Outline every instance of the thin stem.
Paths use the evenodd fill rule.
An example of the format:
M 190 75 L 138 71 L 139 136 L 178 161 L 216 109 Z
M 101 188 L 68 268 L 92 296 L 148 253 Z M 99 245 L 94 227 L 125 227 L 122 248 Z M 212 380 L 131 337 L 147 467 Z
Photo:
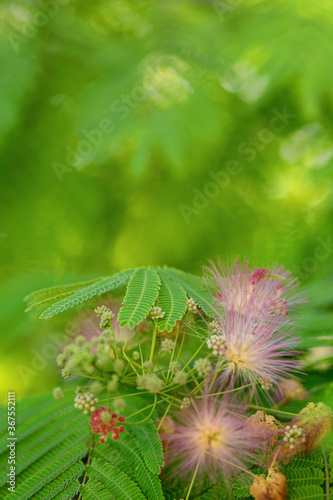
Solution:
M 185 500 L 187 500 L 189 499 L 192 488 L 197 474 L 200 462 L 198 462 L 198 463 L 195 470 L 189 487 Z
M 81 377 L 104 382 L 107 381 L 103 378 L 99 377 L 95 377 L 82 374 L 78 373 L 71 373 L 71 375 Z
M 251 409 L 263 410 L 268 412 L 284 414 L 286 415 L 293 416 L 293 417 L 297 415 L 297 414 L 289 412 L 282 411 L 280 410 L 276 410 L 271 408 L 267 408 L 254 405 L 250 405 Z
M 205 344 L 205 342 L 203 342 L 196 351 L 190 359 L 183 368 L 182 371 L 184 371 L 189 365 L 199 352 Z
M 232 390 L 223 391 L 215 393 L 209 393 L 209 396 L 216 396 L 224 394 L 231 392 L 235 392 L 251 386 L 254 384 L 248 384 L 243 386 L 242 386 L 238 388 L 230 389 Z M 199 395 L 201 396 L 195 396 L 198 398 L 206 397 L 203 395 Z
M 156 342 L 157 336 L 157 331 L 156 322 L 154 322 L 153 331 L 153 337 L 151 346 L 151 350 L 149 360 L 150 361 L 152 362 L 153 360 L 155 349 Z
M 125 352 L 123 348 L 122 350 L 122 353 L 125 358 L 133 370 L 136 374 L 137 375 L 139 375 L 136 369 L 129 358 L 128 357 Z
M 173 350 L 171 356 L 167 373 L 167 378 L 166 376 L 167 381 L 169 380 L 170 372 L 170 365 L 173 361 L 173 360 L 175 353 L 177 345 L 178 338 L 179 334 L 179 325 L 176 333 L 174 349 Z
M 87 477 L 87 467 L 89 467 L 91 459 L 91 453 L 93 449 L 94 440 L 92 435 L 90 438 L 90 441 L 89 450 L 87 462 L 85 467 L 85 471 L 82 483 L 81 484 L 80 489 L 81 491 L 78 500 L 80 500 L 82 497 L 82 488 L 85 484 Z
M 181 353 L 184 342 L 185 337 L 185 333 L 183 333 L 183 334 L 180 347 L 179 346 L 179 350 L 177 354 L 176 361 L 178 361 Z
M 127 425 L 136 425 L 141 424 L 148 420 L 152 415 L 158 403 L 159 404 L 163 402 L 161 401 L 157 402 L 157 396 L 155 393 L 155 396 L 154 403 L 145 408 L 134 413 L 128 417 L 126 419 Z M 143 420 L 131 423 L 127 422 L 127 419 L 146 410 L 151 407 L 152 407 L 151 411 L 150 412 Z
M 137 330 L 136 326 L 135 329 L 134 327 L 135 332 L 138 342 L 139 351 L 140 353 L 141 367 L 143 370 L 143 356 L 142 352 L 141 343 Z
M 123 394 L 125 395 L 119 394 L 118 395 L 107 399 L 101 400 L 99 400 L 99 403 L 106 402 L 110 400 L 119 398 L 120 397 L 122 398 L 134 396 L 139 396 L 143 394 L 147 394 L 150 392 L 148 391 L 144 391 L 135 393 L 127 394 Z
M 237 468 L 249 474 L 253 477 L 255 477 L 257 476 L 248 470 L 239 466 L 238 465 L 231 462 L 211 453 L 207 451 L 206 450 L 206 454 L 208 454 L 215 458 L 216 458 Z
M 157 428 L 157 431 L 159 431 L 169 411 L 172 403 L 169 403 L 168 407 L 167 407 L 165 412 L 162 417 Z

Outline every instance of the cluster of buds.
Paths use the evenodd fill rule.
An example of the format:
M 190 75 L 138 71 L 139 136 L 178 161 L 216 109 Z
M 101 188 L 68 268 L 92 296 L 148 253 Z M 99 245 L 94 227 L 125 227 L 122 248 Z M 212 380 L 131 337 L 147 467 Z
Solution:
M 82 393 L 84 392 L 78 392 L 75 398 L 74 407 L 84 411 L 82 412 L 87 415 L 89 411 L 94 412 L 95 410 L 95 406 L 98 402 L 98 399 L 90 392 Z
M 206 377 L 210 374 L 212 370 L 212 366 L 210 361 L 208 359 L 204 358 L 200 358 L 194 362 L 194 368 L 197 372 L 200 378 L 201 377 Z
M 220 328 L 219 324 L 215 319 L 208 324 L 209 332 L 210 330 L 211 334 L 219 334 L 220 330 Z
M 164 318 L 165 314 L 165 312 L 163 312 L 161 307 L 157 306 L 153 306 L 155 307 L 152 307 L 147 316 L 147 318 L 152 320 L 153 321 Z
M 94 357 L 91 351 L 90 347 L 90 343 L 86 341 L 85 337 L 80 335 L 76 337 L 74 342 L 69 344 L 64 347 L 62 353 L 59 354 L 56 359 L 58 366 L 63 367 L 62 374 L 63 378 L 68 378 L 71 371 L 76 370 L 91 374 L 93 373 L 95 369 L 93 365 L 94 361 Z
M 107 439 L 107 434 L 112 433 L 112 440 L 118 440 L 119 434 L 125 431 L 125 427 L 122 425 L 125 421 L 125 417 L 121 416 L 114 412 L 109 408 L 103 407 L 99 407 L 91 416 L 89 421 L 92 427 L 92 432 L 96 434 L 101 434 L 100 441 L 101 443 L 105 443 Z
M 171 363 L 170 361 L 169 368 L 170 372 L 175 374 L 176 373 L 180 371 L 181 367 L 180 363 L 177 361 L 172 361 Z
M 184 371 L 179 371 L 174 375 L 174 379 L 173 380 L 176 385 L 183 385 L 187 382 L 188 376 Z
M 155 394 L 161 391 L 163 387 L 163 382 L 156 374 L 152 373 L 148 374 L 142 375 L 137 376 L 137 388 L 140 389 L 145 389 L 149 391 L 151 393 Z
M 184 397 L 180 406 L 182 410 L 185 410 L 189 408 L 191 403 L 190 399 L 188 397 Z
M 306 439 L 304 436 L 303 429 L 295 424 L 291 427 L 292 426 L 288 425 L 284 428 L 286 429 L 283 439 L 284 442 L 289 444 L 290 449 L 292 450 L 295 448 L 295 444 L 301 443 L 305 443 Z
M 102 330 L 111 328 L 112 323 L 111 323 L 113 318 L 115 317 L 115 314 L 108 308 L 104 305 L 98 307 L 94 310 L 95 314 L 100 318 L 100 322 L 99 327 Z
M 175 346 L 175 342 L 171 339 L 165 338 L 161 343 L 160 351 L 164 353 L 165 353 L 169 354 L 173 352 Z
M 55 389 L 54 387 L 53 393 L 53 397 L 56 399 L 60 399 L 64 398 L 64 394 L 60 387 L 56 387 Z
M 212 354 L 215 356 L 220 356 L 224 354 L 225 350 L 225 337 L 221 335 L 212 335 L 207 341 L 207 347 L 213 351 Z
M 269 391 L 273 386 L 272 382 L 269 379 L 259 378 L 258 381 L 261 387 L 264 391 Z
M 195 301 L 191 298 L 190 297 L 187 301 L 187 308 L 190 313 L 196 314 L 198 311 L 198 307 Z

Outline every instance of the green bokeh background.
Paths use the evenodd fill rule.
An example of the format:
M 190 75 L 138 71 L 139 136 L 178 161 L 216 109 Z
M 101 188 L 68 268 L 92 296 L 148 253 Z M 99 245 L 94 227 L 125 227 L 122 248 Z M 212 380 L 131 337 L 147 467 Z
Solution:
M 64 328 L 65 319 L 43 322 L 24 313 L 23 297 L 34 289 L 94 277 L 137 265 L 170 265 L 198 274 L 208 258 L 243 256 L 260 265 L 283 264 L 301 277 L 310 299 L 307 328 L 325 336 L 325 353 L 318 356 L 332 361 L 332 191 L 333 142 L 332 137 L 333 71 L 333 3 L 328 0 L 316 4 L 310 0 L 234 1 L 85 0 L 3 1 L 0 7 L 0 55 L 2 66 L 0 81 L 1 195 L 0 252 L 1 256 L 0 315 L 2 345 L 0 376 L 1 395 L 14 388 L 21 395 L 38 392 L 60 383 L 55 362 L 45 358 L 43 349 L 52 342 L 49 336 Z M 22 375 L 22 366 L 32 370 L 32 361 L 39 353 L 44 359 L 29 377 Z M 221 180 L 220 186 L 211 180 L 216 174 Z M 282 112 L 283 120 L 271 121 Z

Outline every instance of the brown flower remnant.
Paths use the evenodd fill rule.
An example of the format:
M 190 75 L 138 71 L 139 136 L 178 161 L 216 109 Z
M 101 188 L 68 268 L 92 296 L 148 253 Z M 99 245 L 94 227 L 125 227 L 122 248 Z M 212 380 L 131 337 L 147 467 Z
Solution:
M 263 411 L 258 411 L 254 414 L 248 418 L 248 425 L 253 428 L 255 432 L 263 442 L 264 446 L 268 446 L 269 447 L 274 446 L 278 443 L 279 429 L 281 428 L 281 424 L 273 416 L 265 414 Z
M 251 495 L 253 496 L 255 500 L 287 500 L 287 482 L 286 477 L 282 474 L 278 472 L 272 472 L 266 478 L 262 476 L 256 476 L 250 490 Z
M 286 462 L 291 457 L 300 452 L 308 453 L 317 448 L 331 430 L 333 421 L 331 409 L 323 403 L 309 403 L 284 429 L 283 439 L 277 454 L 277 460 L 284 459 Z

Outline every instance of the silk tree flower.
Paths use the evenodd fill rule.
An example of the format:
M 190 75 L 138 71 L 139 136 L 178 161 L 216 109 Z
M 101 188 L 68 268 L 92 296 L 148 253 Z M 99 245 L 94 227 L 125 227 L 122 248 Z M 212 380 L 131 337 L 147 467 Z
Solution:
M 269 321 L 279 321 L 284 315 L 286 323 L 292 323 L 297 309 L 303 302 L 301 295 L 297 292 L 298 280 L 282 267 L 271 269 L 250 267 L 246 260 L 243 265 L 238 257 L 231 265 L 223 264 L 220 260 L 217 265 L 211 261 L 211 267 L 205 267 L 207 285 L 211 288 L 217 306 L 225 310 L 245 314 L 249 314 L 258 320 Z
M 215 482 L 220 474 L 225 478 L 238 471 L 240 467 L 244 468 L 246 463 L 251 457 L 254 449 L 258 446 L 259 442 L 253 429 L 246 425 L 246 419 L 242 418 L 231 411 L 233 407 L 228 404 L 226 400 L 222 401 L 214 396 L 205 395 L 199 403 L 194 400 L 189 408 L 174 416 L 175 422 L 171 433 L 162 436 L 162 440 L 168 442 L 166 458 L 168 464 L 172 465 L 172 469 L 179 471 L 178 466 L 185 476 L 193 475 L 194 471 L 198 470 L 199 477 L 203 478 L 207 474 L 213 476 Z
M 270 322 L 258 322 L 255 316 L 247 310 L 252 308 L 250 302 L 242 314 L 228 309 L 219 319 L 219 327 L 224 339 L 223 350 L 219 355 L 219 368 L 220 372 L 219 379 L 222 385 L 229 383 L 233 386 L 237 384 L 253 384 L 253 389 L 256 393 L 259 383 L 266 392 L 272 385 L 276 385 L 290 378 L 290 374 L 300 370 L 300 361 L 296 359 L 297 353 L 294 348 L 298 340 L 285 325 L 278 325 L 276 321 Z

